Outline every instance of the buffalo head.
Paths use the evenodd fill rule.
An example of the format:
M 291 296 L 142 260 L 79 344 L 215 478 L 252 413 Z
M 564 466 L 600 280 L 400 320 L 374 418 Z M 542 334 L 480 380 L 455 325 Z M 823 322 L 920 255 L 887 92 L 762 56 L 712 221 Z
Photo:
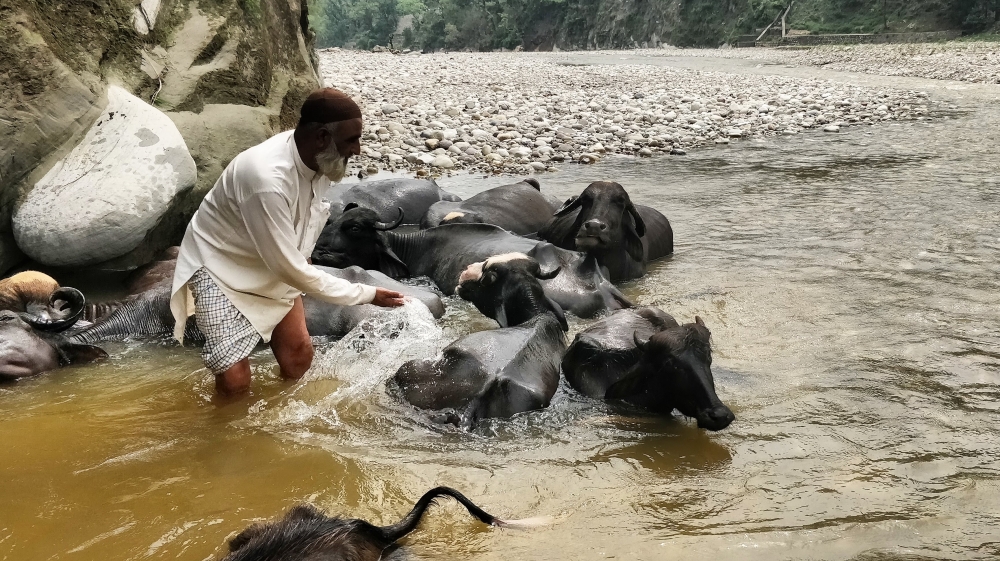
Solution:
M 543 313 L 552 313 L 565 331 L 569 329 L 561 307 L 546 295 L 539 281 L 553 278 L 560 272 L 559 268 L 543 274 L 537 261 L 522 253 L 510 253 L 492 257 L 483 262 L 471 264 L 461 273 L 457 292 L 462 298 L 470 301 L 485 315 L 494 319 L 503 327 L 517 326 Z
M 605 397 L 609 399 L 618 399 L 652 410 L 669 414 L 674 408 L 685 415 L 696 419 L 699 427 L 714 431 L 725 429 L 735 418 L 732 412 L 717 396 L 711 369 L 711 356 L 710 333 L 700 317 L 696 317 L 695 322 L 666 329 L 655 334 L 646 341 L 635 339 L 640 358 L 623 379 L 609 387 Z
M 613 182 L 594 182 L 589 185 L 580 196 L 569 199 L 562 207 L 555 212 L 554 217 L 565 217 L 578 210 L 577 217 L 569 228 L 562 230 L 563 243 L 552 240 L 555 244 L 594 254 L 624 250 L 631 259 L 641 263 L 644 259 L 644 252 L 641 239 L 645 232 L 645 224 L 624 188 L 620 184 Z
M 42 326 L 51 330 L 61 325 L 67 329 L 66 320 L 58 320 L 49 322 L 39 321 L 33 316 L 2 310 L 0 314 L 0 381 L 9 381 L 23 377 L 36 375 L 69 364 L 87 362 L 107 357 L 103 350 L 95 346 L 71 343 L 59 333 L 38 331 L 35 326 Z M 83 308 L 82 303 L 79 307 L 81 313 Z
M 410 276 L 408 268 L 393 252 L 387 245 L 382 232 L 394 229 L 403 221 L 403 210 L 399 208 L 399 217 L 392 223 L 381 222 L 376 211 L 360 207 L 355 203 L 349 203 L 340 216 L 327 222 L 312 254 L 313 264 L 341 268 L 356 266 L 371 270 L 378 270 L 391 277 L 398 278 Z

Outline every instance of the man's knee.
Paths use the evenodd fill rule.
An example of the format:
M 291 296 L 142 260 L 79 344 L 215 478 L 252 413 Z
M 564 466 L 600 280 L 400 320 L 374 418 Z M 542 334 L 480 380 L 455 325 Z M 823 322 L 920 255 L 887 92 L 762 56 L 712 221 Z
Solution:
M 251 379 L 251 373 L 248 360 L 244 359 L 223 372 L 216 374 L 216 390 L 218 394 L 231 396 L 240 394 L 249 390 Z
M 303 376 L 310 367 L 314 356 L 314 349 L 311 340 L 306 338 L 291 344 L 286 344 L 273 350 L 283 376 L 288 378 L 297 379 Z

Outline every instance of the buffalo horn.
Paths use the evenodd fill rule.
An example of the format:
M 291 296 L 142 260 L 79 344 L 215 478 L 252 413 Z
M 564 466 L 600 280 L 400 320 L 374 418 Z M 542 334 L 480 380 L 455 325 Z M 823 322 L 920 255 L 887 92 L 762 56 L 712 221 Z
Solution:
M 398 218 L 391 224 L 386 222 L 376 221 L 375 225 L 375 229 L 381 231 L 391 230 L 397 228 L 402 222 L 404 218 L 404 212 L 401 207 L 397 207 L 399 214 Z
M 559 217 L 564 215 L 581 206 L 582 202 L 581 197 L 577 196 L 573 196 L 566 201 L 553 215 L 554 216 Z
M 648 339 L 647 341 L 643 341 L 639 338 L 638 334 L 634 330 L 633 335 L 633 339 L 635 344 L 638 349 L 642 351 L 646 351 L 646 346 L 648 343 Z
M 67 317 L 57 320 L 44 320 L 30 314 L 20 314 L 21 318 L 32 327 L 41 331 L 56 332 L 64 330 L 74 325 L 84 312 L 86 301 L 84 295 L 77 289 L 70 287 L 62 287 L 53 292 L 50 298 L 50 307 L 54 307 L 55 303 L 59 300 L 65 300 L 70 305 L 70 312 Z

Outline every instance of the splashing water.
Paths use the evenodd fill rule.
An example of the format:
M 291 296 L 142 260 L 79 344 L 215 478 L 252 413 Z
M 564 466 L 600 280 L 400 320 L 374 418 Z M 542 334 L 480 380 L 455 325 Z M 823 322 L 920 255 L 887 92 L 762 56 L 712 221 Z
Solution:
M 328 427 L 341 425 L 338 409 L 349 407 L 364 397 L 377 393 L 384 393 L 384 384 L 405 361 L 437 354 L 445 344 L 443 332 L 426 306 L 416 301 L 407 301 L 402 307 L 390 309 L 380 308 L 361 322 L 342 339 L 326 346 L 317 348 L 312 367 L 299 385 L 279 402 L 270 406 L 265 400 L 254 405 L 244 425 L 268 429 L 277 429 L 311 425 L 316 422 Z

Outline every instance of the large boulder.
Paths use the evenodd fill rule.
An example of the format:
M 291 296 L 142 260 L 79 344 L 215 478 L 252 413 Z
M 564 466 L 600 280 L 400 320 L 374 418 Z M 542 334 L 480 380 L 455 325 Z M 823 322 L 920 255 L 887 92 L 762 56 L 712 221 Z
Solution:
M 179 243 L 189 218 L 230 160 L 239 152 L 295 125 L 302 99 L 320 85 L 308 25 L 306 0 L 93 0 L 61 3 L 57 10 L 43 2 L 0 0 L 0 117 L 0 275 L 24 258 L 14 243 L 11 220 L 15 208 L 30 208 L 40 196 L 29 193 L 71 152 L 78 152 L 98 120 L 105 118 L 111 82 L 160 110 L 173 122 L 187 146 L 198 173 L 193 187 L 178 193 L 134 249 L 94 266 L 100 268 L 129 269 L 146 262 L 164 248 Z M 77 202 L 80 213 L 91 213 Z
M 19 248 L 35 261 L 49 266 L 64 267 L 96 264 L 122 256 L 138 247 L 161 218 L 177 195 L 194 187 L 196 180 L 195 164 L 178 129 L 166 115 L 117 85 L 108 89 L 106 107 L 97 122 L 92 125 L 82 141 L 67 155 L 56 163 L 28 194 L 13 216 L 13 232 Z

